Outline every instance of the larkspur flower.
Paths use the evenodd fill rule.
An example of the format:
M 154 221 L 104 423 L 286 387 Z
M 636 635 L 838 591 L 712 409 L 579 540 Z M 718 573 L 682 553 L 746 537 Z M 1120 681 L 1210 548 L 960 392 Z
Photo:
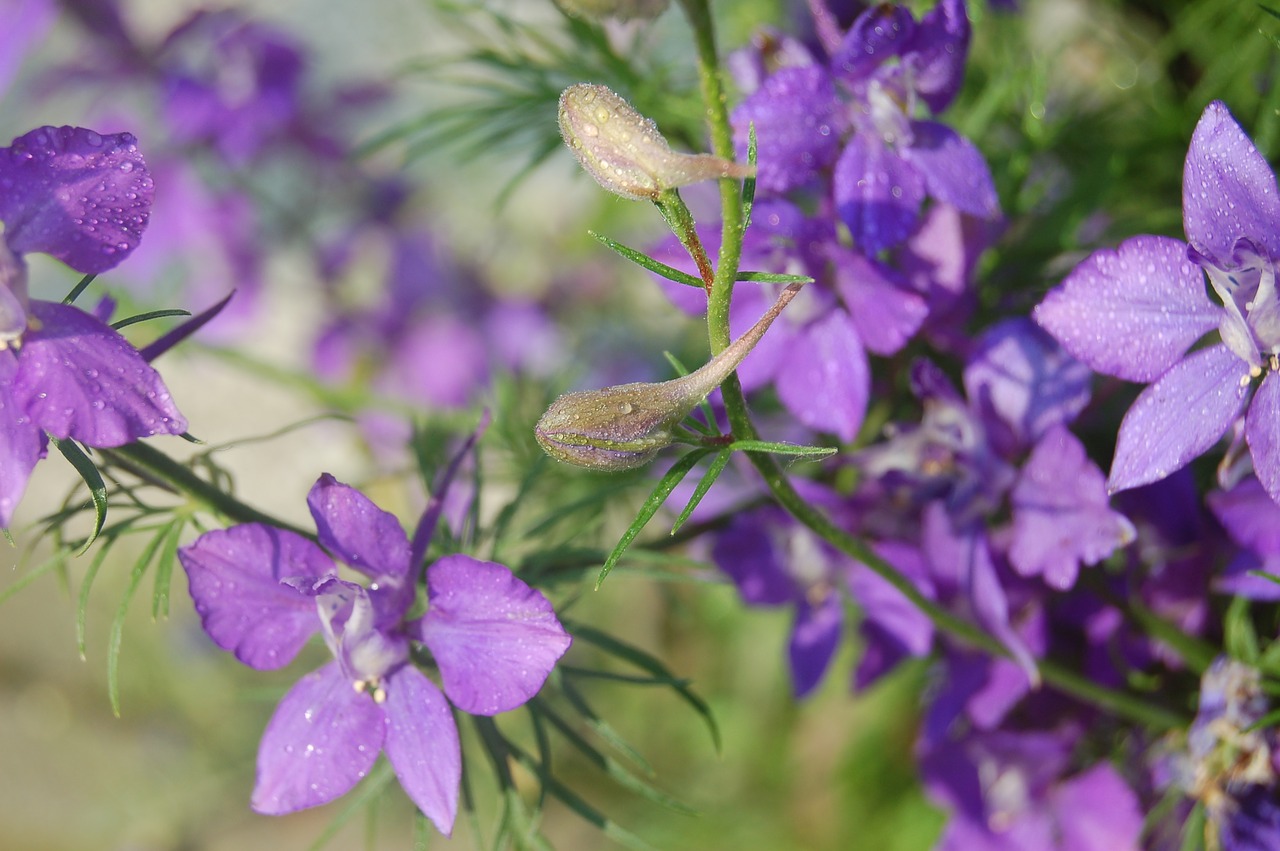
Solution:
M 158 374 L 134 347 L 101 319 L 74 306 L 28 299 L 24 254 L 45 252 L 81 273 L 98 274 L 114 267 L 135 249 L 149 218 L 154 185 L 131 134 L 105 135 L 77 127 L 41 127 L 26 134 L 0 150 L 0 281 L 0 528 L 7 526 L 32 470 L 45 451 L 46 434 L 60 440 L 70 438 L 94 447 L 113 447 L 156 434 L 181 434 L 187 427 Z
M 827 61 L 786 65 L 767 78 L 734 112 L 735 141 L 745 151 L 751 125 L 758 138 L 758 185 L 763 193 L 779 193 L 829 179 L 836 208 L 859 250 L 871 254 L 901 244 L 916 228 L 926 196 L 981 218 L 998 218 L 999 204 L 985 159 L 971 143 L 944 124 L 915 117 L 917 102 L 938 114 L 954 99 L 962 81 L 970 33 L 963 0 L 944 0 L 917 22 L 905 7 L 886 3 L 873 6 L 857 18 Z
M 1150 385 L 1136 399 L 1122 423 L 1107 487 L 1116 492 L 1161 479 L 1209 450 L 1242 414 L 1245 418 L 1244 432 L 1257 476 L 1273 500 L 1280 501 L 1280 304 L 1276 288 L 1276 263 L 1280 258 L 1280 196 L 1273 171 L 1221 102 L 1207 106 L 1191 139 L 1184 170 L 1183 211 L 1187 242 L 1160 236 L 1138 236 L 1088 257 L 1036 309 L 1035 318 L 1074 355 L 1099 372 Z M 1187 352 L 1201 337 L 1216 327 L 1220 340 Z M 1221 305 L 1210 299 L 1203 284 L 1206 276 Z
M 415 569 L 425 545 L 410 541 L 396 519 L 376 507 L 366 496 L 325 474 L 311 490 L 307 501 L 317 527 L 319 545 L 299 535 L 261 524 L 246 524 L 207 533 L 179 552 L 197 611 L 212 641 L 251 667 L 271 670 L 288 664 L 312 635 L 321 632 L 336 660 L 301 679 L 282 699 L 266 729 L 259 750 L 252 808 L 266 814 L 283 814 L 325 803 L 344 794 L 366 775 L 383 749 L 408 796 L 443 833 L 449 834 L 455 817 L 461 771 L 460 745 L 449 703 L 472 714 L 491 715 L 517 708 L 535 695 L 570 642 L 547 600 L 503 566 L 456 553 L 437 560 L 426 571 L 428 610 L 420 619 L 405 618 L 415 596 Z M 410 660 L 411 644 L 425 645 L 438 666 L 443 692 Z M 338 578 L 335 559 L 370 578 L 368 587 Z

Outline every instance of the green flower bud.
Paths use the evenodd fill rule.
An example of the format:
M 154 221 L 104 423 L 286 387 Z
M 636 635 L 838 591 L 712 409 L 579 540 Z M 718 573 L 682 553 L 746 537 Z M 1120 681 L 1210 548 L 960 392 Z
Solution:
M 662 191 L 697 182 L 727 177 L 742 179 L 755 175 L 754 167 L 737 163 L 708 154 L 686 154 L 673 151 L 653 121 L 641 115 L 622 98 L 605 86 L 582 83 L 568 87 L 562 94 L 559 103 L 559 126 L 565 142 L 586 171 L 608 191 L 633 200 L 656 200 Z
M 602 471 L 621 471 L 646 465 L 663 448 L 675 441 L 674 429 L 708 393 L 724 381 L 759 341 L 772 322 L 799 291 L 801 284 L 795 283 L 784 289 L 775 303 L 750 329 L 704 366 L 686 376 L 659 383 L 634 383 L 595 390 L 565 394 L 555 401 L 535 426 L 535 438 L 550 456 L 560 461 Z
M 570 14 L 593 20 L 612 18 L 620 20 L 647 19 L 655 18 L 667 8 L 669 0 L 557 0 L 559 6 Z

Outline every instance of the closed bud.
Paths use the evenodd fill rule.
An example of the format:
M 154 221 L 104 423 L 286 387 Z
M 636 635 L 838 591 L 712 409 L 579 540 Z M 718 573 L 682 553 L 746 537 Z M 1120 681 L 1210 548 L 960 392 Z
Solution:
M 773 305 L 754 326 L 704 366 L 686 376 L 659 383 L 635 383 L 563 395 L 554 402 L 535 426 L 535 438 L 549 455 L 560 461 L 602 471 L 621 471 L 646 465 L 661 449 L 675 442 L 675 428 L 707 394 L 725 380 L 758 342 L 773 321 L 801 288 L 799 283 L 788 285 Z
M 673 151 L 653 121 L 641 115 L 622 98 L 605 86 L 583 83 L 568 87 L 562 94 L 559 103 L 559 126 L 565 142 L 586 171 L 608 191 L 633 200 L 656 200 L 663 191 L 702 181 L 727 177 L 741 179 L 754 176 L 754 168 L 708 154 L 686 154 Z
M 563 10 L 573 15 L 592 20 L 600 20 L 606 18 L 612 18 L 620 20 L 649 19 L 655 18 L 667 8 L 669 0 L 556 0 Z

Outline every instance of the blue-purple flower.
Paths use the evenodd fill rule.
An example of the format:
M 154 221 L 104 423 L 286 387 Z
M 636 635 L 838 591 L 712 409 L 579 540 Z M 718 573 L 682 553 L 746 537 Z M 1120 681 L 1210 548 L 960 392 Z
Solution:
M 113 268 L 135 249 L 149 218 L 154 187 L 133 135 L 105 135 L 77 127 L 41 127 L 0 148 L 0 220 L 5 224 L 0 240 L 0 528 L 7 526 L 32 470 L 45 451 L 46 434 L 60 440 L 71 438 L 94 447 L 113 447 L 156 434 L 182 434 L 187 426 L 159 376 L 132 345 L 100 318 L 70 305 L 28 299 L 25 253 L 46 253 L 82 273 L 97 274 Z
M 1220 101 L 1207 106 L 1191 139 L 1184 170 L 1183 209 L 1187 242 L 1160 236 L 1138 236 L 1088 257 L 1036 308 L 1036 319 L 1071 352 L 1097 371 L 1132 381 L 1153 382 L 1139 396 L 1122 421 L 1108 485 L 1114 492 L 1161 479 L 1207 451 L 1243 413 L 1244 431 L 1256 473 L 1271 498 L 1280 501 L 1280 334 L 1280 300 L 1276 288 L 1276 263 L 1280 258 L 1280 194 L 1273 171 Z M 1220 339 L 1202 348 L 1187 349 L 1216 327 Z M 1221 305 L 1209 298 L 1204 283 L 1206 276 Z
M 547 599 L 503 566 L 458 554 L 439 559 L 426 570 L 427 612 L 419 618 L 406 617 L 415 599 L 416 552 L 396 519 L 376 507 L 366 496 L 325 474 L 307 496 L 320 545 L 297 534 L 261 524 L 246 524 L 205 534 L 179 552 L 202 624 L 213 641 L 250 667 L 269 670 L 287 665 L 313 635 L 321 632 L 335 660 L 301 679 L 283 698 L 266 729 L 259 752 L 252 808 L 266 814 L 283 814 L 325 803 L 344 794 L 368 773 L 383 750 L 408 796 L 443 833 L 450 833 L 456 812 L 461 769 L 460 744 L 449 703 L 472 714 L 491 715 L 517 708 L 535 695 L 570 642 Z M 439 670 L 439 688 L 414 662 L 413 645 L 426 647 Z M 335 559 L 371 579 L 367 586 L 339 578 Z

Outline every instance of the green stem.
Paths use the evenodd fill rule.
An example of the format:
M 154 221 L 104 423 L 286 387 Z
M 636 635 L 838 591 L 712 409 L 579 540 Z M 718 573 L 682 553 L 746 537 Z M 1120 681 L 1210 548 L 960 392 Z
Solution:
M 995 638 L 929 599 L 908 579 L 856 537 L 835 525 L 826 515 L 813 507 L 796 491 L 772 457 L 762 452 L 746 453 L 761 474 L 777 502 L 807 528 L 881 577 L 923 612 L 938 627 L 963 642 L 995 656 L 1010 657 L 1010 651 Z M 721 180 L 722 236 L 718 266 L 709 298 L 707 321 L 712 353 L 720 353 L 730 343 L 729 310 L 741 255 L 744 222 L 740 188 L 735 180 Z M 731 159 L 733 154 L 732 136 L 711 15 L 707 0 L 680 0 L 695 35 L 702 92 L 707 111 L 714 154 Z M 1058 690 L 1158 730 L 1185 726 L 1187 722 L 1181 715 L 1149 704 L 1136 696 L 1106 688 L 1047 659 L 1038 666 L 1043 679 Z M 733 435 L 738 439 L 758 439 L 739 381 L 734 373 L 720 386 Z
M 284 529 L 311 539 L 315 538 L 314 534 L 253 508 L 201 478 L 188 468 L 152 446 L 138 441 L 118 448 L 98 450 L 105 456 L 120 459 L 127 465 L 167 484 L 186 496 L 204 504 L 208 508 L 230 520 L 242 523 L 261 523 Z

